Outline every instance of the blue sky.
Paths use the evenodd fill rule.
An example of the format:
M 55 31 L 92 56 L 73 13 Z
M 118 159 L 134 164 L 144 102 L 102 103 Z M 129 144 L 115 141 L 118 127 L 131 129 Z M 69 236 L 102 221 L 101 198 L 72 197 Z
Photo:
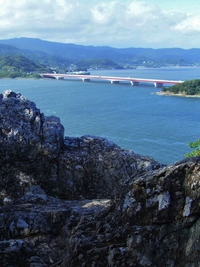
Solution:
M 26 37 L 39 38 L 45 40 L 66 43 L 72 43 L 85 45 L 121 47 L 138 47 L 167 48 L 178 47 L 187 49 L 192 48 L 200 48 L 200 0 L 99 0 L 0 0 L 0 39 L 7 39 L 17 37 Z

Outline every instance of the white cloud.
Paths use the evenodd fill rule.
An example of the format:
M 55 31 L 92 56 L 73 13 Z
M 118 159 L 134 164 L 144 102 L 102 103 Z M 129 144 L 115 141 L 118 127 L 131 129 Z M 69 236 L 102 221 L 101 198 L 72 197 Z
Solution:
M 200 16 L 196 17 L 190 17 L 183 21 L 179 23 L 175 26 L 175 28 L 177 31 L 192 32 L 200 32 Z
M 195 15 L 195 7 L 194 10 L 194 15 L 191 11 L 187 14 L 184 10 L 180 10 L 173 8 L 173 2 L 168 9 L 164 9 L 159 5 L 157 0 L 123 0 L 47 0 L 17 0 L 13 1 L 9 0 L 0 0 L 0 22 L 1 20 L 0 34 L 1 38 L 9 38 L 25 36 L 28 37 L 37 37 L 43 39 L 61 42 L 71 42 L 79 44 L 94 45 L 107 45 L 121 47 L 139 46 L 142 47 L 168 47 L 179 46 L 186 47 L 185 36 L 185 32 L 193 34 L 193 39 L 187 42 L 187 46 L 197 46 L 199 37 L 196 35 L 200 30 L 200 16 Z
M 113 13 L 113 5 L 111 4 L 101 3 L 103 4 L 98 5 L 91 9 L 92 17 L 94 22 L 101 24 L 106 24 L 111 20 L 112 20 L 114 14 Z

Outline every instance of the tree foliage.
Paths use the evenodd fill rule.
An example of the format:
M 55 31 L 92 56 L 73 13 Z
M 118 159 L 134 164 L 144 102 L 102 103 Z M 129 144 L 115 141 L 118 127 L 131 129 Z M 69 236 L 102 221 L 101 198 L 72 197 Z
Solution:
M 12 55 L 8 56 L 5 55 L 1 56 L 0 57 L 0 78 L 9 78 L 24 77 L 22 78 L 29 77 L 38 77 L 38 73 L 48 69 L 44 65 L 38 64 L 20 55 Z
M 169 87 L 164 87 L 162 90 L 162 91 L 167 93 L 167 92 L 175 94 L 195 95 L 200 95 L 200 79 L 196 79 L 194 80 L 189 80 L 179 84 L 177 84 L 173 86 Z
M 184 156 L 185 158 L 197 156 L 200 156 L 200 140 L 195 140 L 197 141 L 191 142 L 190 141 L 189 146 L 192 150 L 193 149 L 190 153 L 186 153 Z

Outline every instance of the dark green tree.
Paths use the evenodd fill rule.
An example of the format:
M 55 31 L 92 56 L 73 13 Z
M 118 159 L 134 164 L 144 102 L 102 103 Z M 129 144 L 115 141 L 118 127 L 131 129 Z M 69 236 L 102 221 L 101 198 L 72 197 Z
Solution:
M 184 156 L 185 158 L 197 156 L 200 156 L 200 140 L 195 140 L 197 141 L 191 142 L 190 141 L 189 146 L 192 150 L 193 149 L 190 153 L 186 153 Z

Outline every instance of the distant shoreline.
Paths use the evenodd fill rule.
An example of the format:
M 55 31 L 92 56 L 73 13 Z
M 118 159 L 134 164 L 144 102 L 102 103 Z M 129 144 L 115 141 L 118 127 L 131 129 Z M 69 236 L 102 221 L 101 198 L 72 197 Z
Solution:
M 167 96 L 184 97 L 195 98 L 200 98 L 200 95 L 187 95 L 182 93 L 176 94 L 170 92 L 166 92 L 160 91 L 161 92 L 156 92 L 153 94 Z

